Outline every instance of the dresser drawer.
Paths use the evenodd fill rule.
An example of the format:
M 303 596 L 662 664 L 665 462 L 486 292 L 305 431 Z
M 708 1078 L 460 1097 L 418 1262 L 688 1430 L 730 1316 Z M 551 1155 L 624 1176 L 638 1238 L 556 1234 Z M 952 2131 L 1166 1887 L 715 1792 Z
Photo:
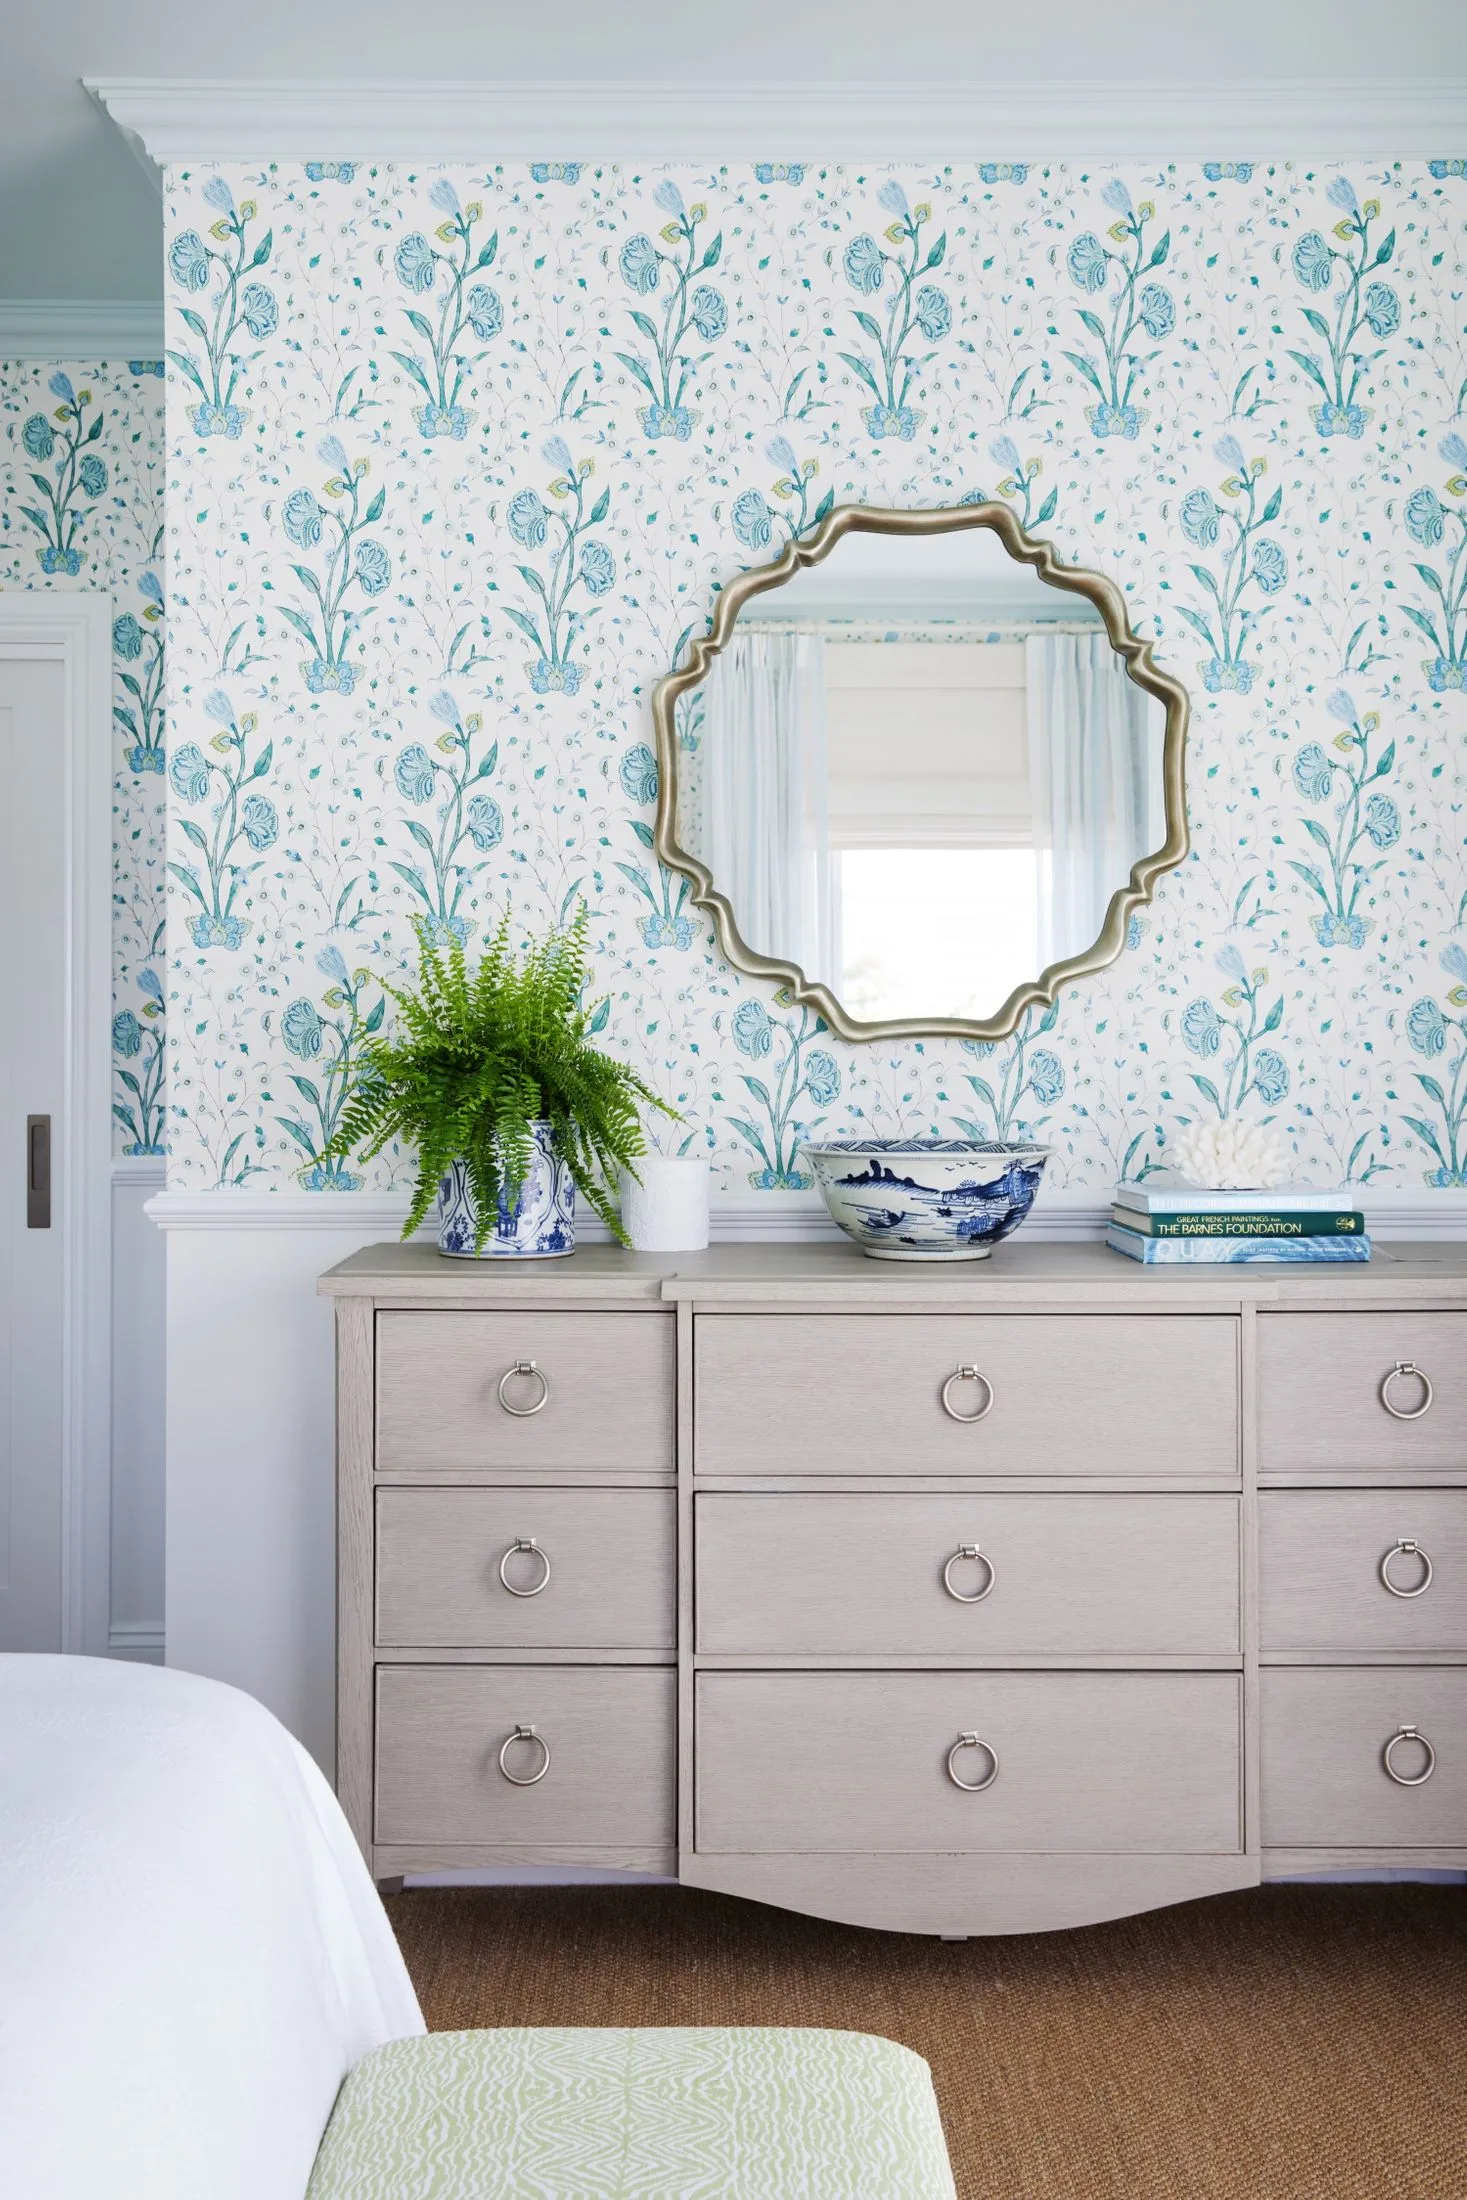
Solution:
M 674 1840 L 674 1673 L 658 1668 L 384 1666 L 377 1673 L 375 1837 L 380 1844 L 584 1848 L 667 1846 Z M 508 1773 L 529 1778 L 545 1757 L 535 1740 L 512 1740 L 516 1728 L 533 1726 L 549 1753 L 548 1770 L 532 1785 L 516 1785 L 499 1764 L 503 1746 Z
M 696 1498 L 698 1648 L 703 1652 L 873 1656 L 1228 1655 L 1239 1650 L 1238 1500 L 1225 1495 L 853 1495 L 844 1493 L 731 1495 L 704 1493 Z
M 672 1316 L 640 1313 L 511 1312 L 393 1312 L 377 1315 L 377 1464 L 380 1472 L 470 1470 L 671 1471 L 673 1437 L 674 1336 Z M 535 1374 L 514 1373 L 533 1362 Z
M 1467 1652 L 1467 1491 L 1401 1489 L 1336 1491 L 1269 1490 L 1260 1496 L 1260 1568 L 1261 1646 L 1266 1651 L 1370 1653 L 1416 1651 Z
M 1467 1470 L 1467 1313 L 1408 1313 L 1262 1313 L 1259 1320 L 1260 1471 L 1266 1474 L 1345 1471 Z M 1430 1405 L 1425 1384 L 1418 1377 L 1394 1373 L 1401 1364 L 1417 1367 L 1430 1383 Z
M 1268 1668 L 1261 1675 L 1261 1765 L 1263 1842 L 1274 1848 L 1399 1848 L 1467 1846 L 1467 1672 L 1456 1668 L 1393 1667 L 1389 1668 Z M 1385 1765 L 1385 1751 L 1404 1726 L 1418 1729 L 1435 1752 L 1434 1770 L 1418 1785 L 1399 1784 Z M 1403 1738 L 1391 1748 L 1392 1767 L 1408 1780 L 1421 1775 L 1430 1760 L 1419 1742 Z
M 378 1489 L 377 1501 L 376 1640 L 382 1646 L 671 1650 L 675 1642 L 675 1523 L 672 1491 L 540 1488 Z M 515 1548 L 531 1540 L 534 1550 Z
M 1237 1323 L 1228 1316 L 708 1316 L 699 1318 L 696 1333 L 696 1468 L 707 1475 L 936 1475 L 1233 1474 L 1238 1468 Z
M 1239 1676 L 1201 1673 L 702 1673 L 696 1682 L 697 1847 L 710 1852 L 834 1855 L 967 1852 L 1096 1853 L 1233 1853 L 1241 1846 L 1240 1760 L 1241 1684 Z M 997 1774 L 985 1789 L 965 1793 L 948 1774 L 949 1753 L 965 1733 L 977 1733 L 997 1754 Z M 989 1773 L 991 1759 L 980 1749 L 959 1746 L 952 1762 L 959 1777 L 973 1782 Z

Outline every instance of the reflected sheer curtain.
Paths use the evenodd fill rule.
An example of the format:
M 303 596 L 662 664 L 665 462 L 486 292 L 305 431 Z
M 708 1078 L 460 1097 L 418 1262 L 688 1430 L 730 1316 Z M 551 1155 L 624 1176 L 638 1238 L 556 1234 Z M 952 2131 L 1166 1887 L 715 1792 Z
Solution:
M 1080 952 L 1098 937 L 1109 900 L 1139 857 L 1160 846 L 1165 836 L 1161 815 L 1161 725 L 1149 698 L 1129 678 L 1104 633 L 1028 635 L 1025 641 L 1030 786 L 1038 873 L 1038 939 L 1041 967 Z
M 736 633 L 709 680 L 701 744 L 701 853 L 719 890 L 732 902 L 742 936 L 754 950 L 798 962 L 809 976 L 838 980 L 836 880 L 829 846 L 824 644 L 820 636 L 789 631 Z

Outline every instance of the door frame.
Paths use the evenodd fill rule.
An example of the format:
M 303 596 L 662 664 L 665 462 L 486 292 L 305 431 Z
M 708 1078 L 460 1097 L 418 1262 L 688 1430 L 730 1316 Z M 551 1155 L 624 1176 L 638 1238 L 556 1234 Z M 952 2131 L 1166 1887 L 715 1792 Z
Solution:
M 107 1653 L 110 1598 L 111 1339 L 112 675 L 110 595 L 94 591 L 0 590 L 0 660 L 60 660 L 66 668 L 63 741 L 66 869 L 63 1136 L 56 1143 L 53 1181 L 64 1226 L 61 1478 L 61 1639 L 63 1651 L 100 1655 Z M 19 1166 L 19 1156 L 5 1156 L 5 1166 Z

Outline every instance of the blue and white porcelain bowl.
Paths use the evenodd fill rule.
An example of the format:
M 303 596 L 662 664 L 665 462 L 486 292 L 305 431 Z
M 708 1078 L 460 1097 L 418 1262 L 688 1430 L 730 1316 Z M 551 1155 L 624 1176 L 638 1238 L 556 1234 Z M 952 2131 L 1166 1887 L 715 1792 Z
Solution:
M 871 1257 L 897 1261 L 958 1261 L 983 1259 L 1024 1221 L 1031 1208 L 1050 1149 L 1039 1144 L 950 1140 L 895 1139 L 838 1141 L 804 1146 L 829 1212 L 842 1229 Z
M 488 1260 L 562 1257 L 575 1251 L 574 1184 L 568 1167 L 558 1151 L 549 1122 L 535 1121 L 528 1125 L 532 1135 L 531 1164 L 514 1207 L 501 1197 L 498 1215 L 479 1253 L 474 1253 L 478 1210 L 465 1162 L 454 1162 L 440 1184 L 438 1244 L 440 1252 L 451 1257 Z

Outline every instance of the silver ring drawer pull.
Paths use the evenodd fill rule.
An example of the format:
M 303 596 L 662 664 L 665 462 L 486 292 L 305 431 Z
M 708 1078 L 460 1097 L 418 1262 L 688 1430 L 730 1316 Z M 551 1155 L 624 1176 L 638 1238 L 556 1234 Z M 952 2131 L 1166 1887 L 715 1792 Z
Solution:
M 983 1553 L 978 1544 L 959 1546 L 948 1559 L 942 1570 L 942 1581 L 947 1593 L 957 1601 L 967 1604 L 974 1604 L 987 1598 L 995 1585 L 996 1571 L 992 1560 Z M 955 1587 L 952 1578 L 952 1568 L 960 1562 L 972 1562 L 987 1570 L 982 1587 L 966 1593 Z
M 985 1418 L 991 1410 L 994 1402 L 994 1391 L 991 1382 L 973 1364 L 961 1364 L 946 1380 L 941 1387 L 940 1398 L 943 1409 L 951 1419 L 964 1423 L 976 1423 Z M 981 1386 L 984 1401 L 975 1412 L 958 1411 L 952 1400 L 951 1394 L 954 1384 L 971 1383 Z
M 1391 1416 L 1401 1421 L 1413 1421 L 1424 1416 L 1432 1406 L 1434 1394 L 1430 1379 L 1420 1367 L 1410 1362 L 1396 1362 L 1382 1381 L 1379 1390 L 1380 1401 Z M 1413 1378 L 1421 1384 L 1424 1393 L 1421 1404 L 1413 1408 L 1404 1408 L 1392 1402 L 1390 1394 L 1392 1385 L 1400 1378 Z
M 999 1757 L 993 1746 L 980 1738 L 976 1732 L 969 1731 L 961 1734 L 948 1751 L 946 1762 L 948 1777 L 956 1787 L 966 1792 L 982 1792 L 993 1785 L 999 1774 Z M 957 1771 L 955 1761 L 960 1752 L 969 1749 L 982 1750 L 990 1760 L 990 1768 L 984 1776 L 974 1781 L 964 1780 Z
M 529 1599 L 542 1593 L 550 1582 L 552 1569 L 548 1555 L 539 1545 L 535 1538 L 516 1538 L 503 1554 L 499 1567 L 499 1575 L 503 1586 L 512 1596 Z M 540 1561 L 540 1577 L 532 1586 L 518 1587 L 509 1579 L 507 1571 L 509 1560 L 519 1553 L 531 1553 Z
M 1395 1783 L 1404 1787 L 1419 1787 L 1431 1778 L 1436 1766 L 1436 1753 L 1428 1739 L 1413 1725 L 1402 1725 L 1385 1746 L 1383 1753 L 1384 1770 Z M 1425 1753 L 1426 1761 L 1423 1771 L 1415 1775 L 1407 1775 L 1398 1771 L 1392 1763 L 1393 1753 L 1401 1742 L 1416 1742 Z
M 498 1397 L 501 1407 L 514 1417 L 530 1417 L 542 1410 L 547 1402 L 549 1394 L 548 1380 L 534 1360 L 516 1363 L 506 1369 L 498 1384 Z M 506 1394 L 507 1387 L 514 1378 L 533 1378 L 539 1385 L 539 1395 L 533 1404 L 526 1405 L 512 1405 Z
M 1414 1599 L 1423 1595 L 1433 1582 L 1433 1567 L 1430 1557 L 1415 1539 L 1401 1538 L 1385 1553 L 1380 1562 L 1379 1575 L 1385 1589 L 1395 1597 L 1405 1600 Z M 1416 1557 L 1425 1569 L 1424 1576 L 1417 1586 L 1408 1588 L 1400 1585 L 1392 1579 L 1390 1571 L 1391 1563 L 1398 1554 Z
M 548 1744 L 534 1725 L 517 1725 L 501 1745 L 498 1755 L 499 1768 L 505 1779 L 516 1786 L 527 1787 L 536 1784 L 545 1777 L 550 1768 L 551 1754 Z M 511 1771 L 506 1762 L 507 1753 L 518 1742 L 530 1742 L 536 1744 L 542 1754 L 542 1761 L 533 1773 L 519 1774 Z

